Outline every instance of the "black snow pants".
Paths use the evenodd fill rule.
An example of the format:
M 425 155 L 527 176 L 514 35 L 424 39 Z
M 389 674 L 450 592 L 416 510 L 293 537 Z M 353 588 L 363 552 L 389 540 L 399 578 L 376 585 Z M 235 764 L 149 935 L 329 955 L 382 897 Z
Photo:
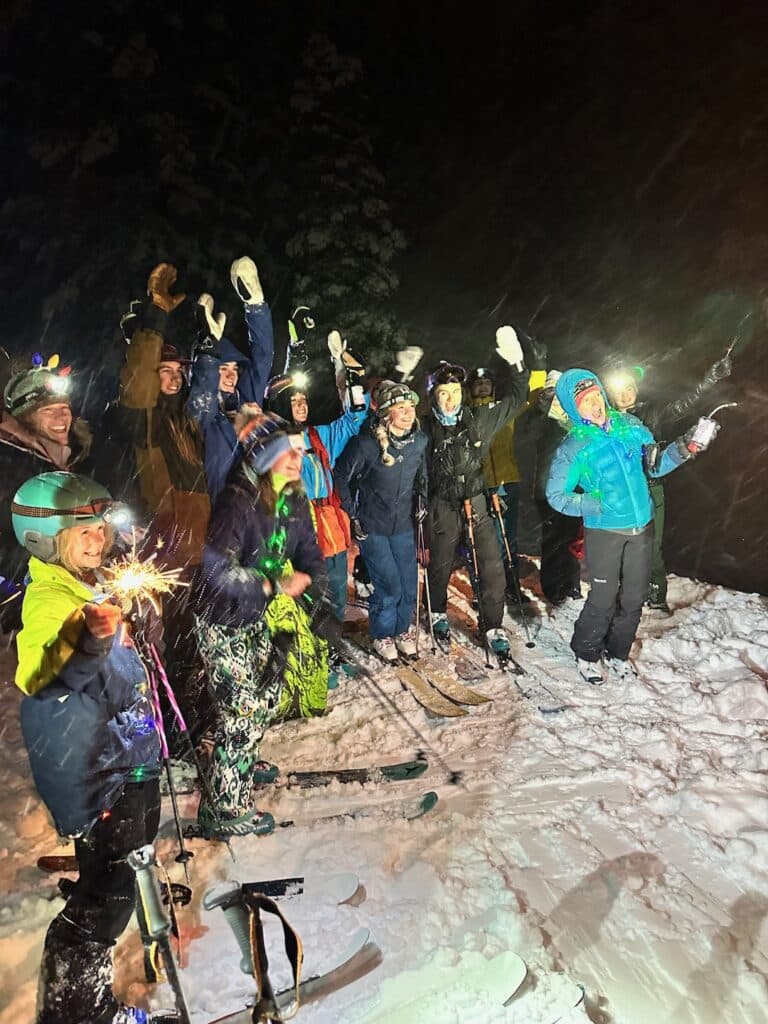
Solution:
M 584 607 L 575 625 L 570 645 L 577 657 L 593 663 L 605 655 L 626 661 L 636 633 L 648 591 L 655 530 L 652 522 L 637 533 L 585 528 L 585 550 L 590 583 L 590 592 Z
M 486 495 L 478 495 L 471 500 L 474 517 L 474 534 L 477 553 L 483 617 L 485 629 L 500 627 L 504 616 L 506 579 L 494 519 L 489 513 Z M 465 531 L 464 511 L 437 499 L 430 507 L 428 521 L 430 560 L 428 573 L 432 612 L 445 612 L 448 586 L 454 563 L 456 548 Z
M 127 925 L 135 905 L 135 873 L 125 860 L 129 852 L 153 841 L 157 833 L 160 817 L 159 780 L 127 784 L 123 794 L 106 817 L 99 820 L 85 838 L 76 840 L 75 847 L 80 875 L 63 909 L 50 924 L 45 940 L 41 969 L 37 1024 L 109 1024 L 118 1008 L 112 989 L 112 947 Z
M 540 581 L 542 592 L 547 599 L 556 605 L 580 588 L 580 563 L 570 550 L 570 545 L 577 539 L 582 519 L 578 517 L 564 515 L 552 508 L 546 500 L 538 500 L 537 505 L 541 521 L 541 548 Z

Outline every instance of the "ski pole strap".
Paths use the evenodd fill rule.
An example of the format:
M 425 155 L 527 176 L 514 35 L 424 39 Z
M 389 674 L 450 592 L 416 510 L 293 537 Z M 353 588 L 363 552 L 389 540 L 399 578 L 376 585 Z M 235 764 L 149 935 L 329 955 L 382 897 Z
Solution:
M 243 891 L 242 896 L 243 902 L 248 909 L 250 917 L 250 939 L 252 963 L 257 986 L 257 998 L 254 1008 L 253 1021 L 272 1020 L 287 1021 L 295 1017 L 300 1005 L 300 984 L 303 959 L 303 948 L 300 937 L 287 920 L 275 901 L 261 893 L 254 893 Z M 294 985 L 294 998 L 284 1014 L 275 1002 L 267 974 L 268 960 L 264 943 L 262 922 L 260 915 L 261 911 L 273 914 L 280 920 L 283 930 L 285 951 L 291 966 Z

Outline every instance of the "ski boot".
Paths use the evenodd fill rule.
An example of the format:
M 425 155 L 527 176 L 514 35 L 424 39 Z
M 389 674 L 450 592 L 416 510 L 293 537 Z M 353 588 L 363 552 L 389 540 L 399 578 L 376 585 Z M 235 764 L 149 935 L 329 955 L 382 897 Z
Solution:
M 592 662 L 581 658 L 577 658 L 577 666 L 579 673 L 585 681 L 593 685 L 601 685 L 604 681 L 603 676 L 599 662 Z
M 510 657 L 510 648 L 508 636 L 502 627 L 490 628 L 486 633 L 486 641 L 490 650 L 497 659 L 499 665 L 503 668 L 508 664 Z
M 254 808 L 242 815 L 231 817 L 219 814 L 217 819 L 208 807 L 201 805 L 198 811 L 198 821 L 203 837 L 207 839 L 224 839 L 234 836 L 257 835 L 267 835 L 275 830 L 275 822 L 273 816 L 268 812 L 263 812 Z
M 450 650 L 451 640 L 450 626 L 445 612 L 439 613 L 432 613 L 432 628 L 435 640 L 439 647 L 446 653 Z
M 621 659 L 606 655 L 603 660 L 605 667 L 617 677 L 621 681 L 637 678 L 637 675 L 630 661 L 626 659 Z
M 406 631 L 394 638 L 395 645 L 400 654 L 409 659 L 415 659 L 417 655 L 416 642 L 416 632 L 415 627 L 410 626 Z
M 383 637 L 373 639 L 373 648 L 378 657 L 383 661 L 387 663 L 393 664 L 398 661 L 397 649 L 393 637 Z

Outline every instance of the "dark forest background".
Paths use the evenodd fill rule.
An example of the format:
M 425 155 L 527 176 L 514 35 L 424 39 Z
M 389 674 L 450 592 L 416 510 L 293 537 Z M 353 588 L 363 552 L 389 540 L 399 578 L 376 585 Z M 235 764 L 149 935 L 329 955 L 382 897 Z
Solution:
M 425 370 L 441 356 L 472 366 L 488 361 L 497 325 L 509 321 L 548 342 L 552 366 L 586 365 L 599 371 L 625 360 L 644 365 L 646 392 L 671 398 L 693 386 L 736 336 L 734 375 L 706 398 L 699 413 L 736 399 L 712 452 L 669 479 L 667 554 L 671 571 L 767 593 L 768 371 L 765 342 L 768 259 L 768 25 L 763 5 L 740 3 L 533 2 L 484 5 L 420 3 L 219 3 L 209 10 L 108 0 L 87 9 L 17 0 L 2 7 L 0 277 L 4 318 L 0 342 L 13 358 L 57 351 L 78 370 L 79 400 L 93 421 L 114 392 L 122 354 L 119 315 L 144 289 L 148 270 L 162 258 L 180 267 L 179 287 L 194 297 L 205 289 L 230 316 L 228 333 L 237 344 L 245 340 L 240 311 L 227 277 L 231 259 L 250 253 L 258 264 L 281 341 L 294 302 L 312 304 L 322 331 L 338 325 L 353 347 L 382 370 L 405 341 L 426 348 Z M 523 546 L 536 544 L 528 519 Z

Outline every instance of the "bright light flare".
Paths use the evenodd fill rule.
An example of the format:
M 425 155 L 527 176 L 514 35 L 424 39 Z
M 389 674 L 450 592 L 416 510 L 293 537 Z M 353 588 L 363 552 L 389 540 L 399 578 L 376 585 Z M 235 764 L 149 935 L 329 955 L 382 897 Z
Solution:
M 154 555 L 143 561 L 136 557 L 135 542 L 131 552 L 121 561 L 102 568 L 105 590 L 116 598 L 124 609 L 129 609 L 135 606 L 138 613 L 142 615 L 142 602 L 149 603 L 158 615 L 162 614 L 159 596 L 169 593 L 177 586 L 189 586 L 189 583 L 180 579 L 182 569 L 162 569 L 154 564 Z

